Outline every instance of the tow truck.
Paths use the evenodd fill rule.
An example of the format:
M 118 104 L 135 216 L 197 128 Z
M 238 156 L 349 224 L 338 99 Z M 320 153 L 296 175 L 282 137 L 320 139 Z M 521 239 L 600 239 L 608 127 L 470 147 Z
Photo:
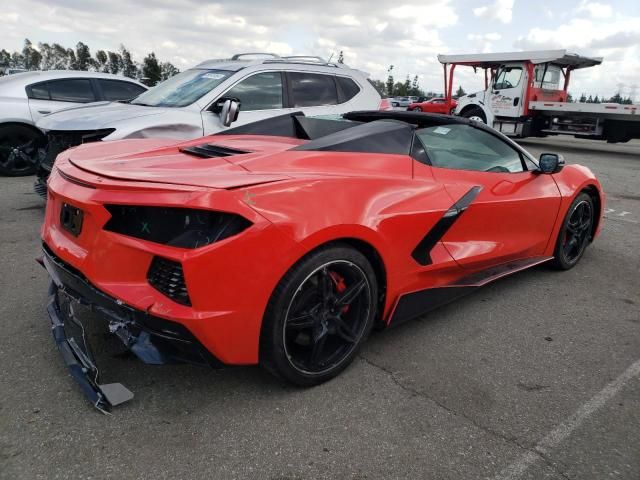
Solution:
M 518 137 L 557 135 L 572 135 L 577 138 L 604 140 L 610 143 L 626 142 L 633 138 L 640 138 L 640 105 L 623 105 L 612 103 L 577 103 L 568 101 L 568 89 L 571 73 L 575 70 L 601 65 L 603 59 L 599 57 L 587 57 L 561 50 L 549 50 L 461 55 L 437 55 L 444 69 L 444 89 L 447 102 L 454 114 L 482 122 L 509 136 Z M 457 107 L 453 108 L 452 90 L 454 81 L 454 72 L 457 66 L 465 66 L 484 70 L 485 90 L 457 98 Z

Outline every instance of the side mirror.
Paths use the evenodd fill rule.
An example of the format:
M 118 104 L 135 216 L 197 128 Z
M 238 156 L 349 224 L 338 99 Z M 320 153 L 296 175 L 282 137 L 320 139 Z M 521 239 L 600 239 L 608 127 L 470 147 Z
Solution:
M 565 161 L 563 156 L 558 154 L 552 153 L 542 153 L 539 158 L 539 167 L 541 172 L 547 174 L 552 174 L 560 172 L 565 165 Z
M 239 99 L 235 98 L 220 98 L 212 105 L 210 109 L 213 113 L 217 113 L 219 116 L 222 124 L 227 127 L 237 120 L 239 114 L 241 103 Z

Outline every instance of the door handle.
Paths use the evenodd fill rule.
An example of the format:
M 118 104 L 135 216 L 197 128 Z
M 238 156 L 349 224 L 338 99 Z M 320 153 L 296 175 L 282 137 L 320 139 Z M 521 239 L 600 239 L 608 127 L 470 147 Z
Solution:
M 49 110 L 38 110 L 38 113 L 43 114 L 49 114 L 52 112 Z
M 517 98 L 514 98 L 513 102 L 513 106 L 518 106 L 519 101 L 519 97 L 515 97 Z

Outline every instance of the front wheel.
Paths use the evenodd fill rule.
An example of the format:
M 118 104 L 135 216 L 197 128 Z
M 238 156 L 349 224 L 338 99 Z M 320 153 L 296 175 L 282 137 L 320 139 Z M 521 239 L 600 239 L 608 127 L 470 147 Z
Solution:
M 480 107 L 472 107 L 462 112 L 460 116 L 479 122 L 486 124 L 487 122 L 485 114 Z
M 273 293 L 266 312 L 261 333 L 260 352 L 260 364 L 275 375 L 300 386 L 312 386 L 326 381 L 336 376 L 350 364 L 373 327 L 377 303 L 377 284 L 374 272 L 368 260 L 359 252 L 345 245 L 337 245 L 318 250 L 300 260 L 281 280 Z
M 566 271 L 576 265 L 583 255 L 592 237 L 594 221 L 594 207 L 592 198 L 588 194 L 583 192 L 574 199 L 569 208 L 561 226 L 556 243 L 553 263 L 555 267 Z
M 23 125 L 11 125 L 9 126 L 0 127 L 0 175 L 11 176 L 22 176 L 34 174 L 38 165 L 44 155 L 43 142 L 43 135 Z

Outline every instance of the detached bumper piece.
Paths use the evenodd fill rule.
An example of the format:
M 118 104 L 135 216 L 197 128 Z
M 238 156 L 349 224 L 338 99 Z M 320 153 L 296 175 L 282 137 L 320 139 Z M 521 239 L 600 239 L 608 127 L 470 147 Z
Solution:
M 56 256 L 48 247 L 44 244 L 42 262 L 52 280 L 47 310 L 51 322 L 54 339 L 72 375 L 93 405 L 102 412 L 107 412 L 113 407 L 131 400 L 134 394 L 120 383 L 100 384 L 100 372 L 89 344 L 85 326 L 76 313 L 73 305 L 82 305 L 106 320 L 110 332 L 116 335 L 130 351 L 146 364 L 189 363 L 217 367 L 223 365 L 214 358 L 184 326 L 132 308 L 96 289 L 81 273 Z

